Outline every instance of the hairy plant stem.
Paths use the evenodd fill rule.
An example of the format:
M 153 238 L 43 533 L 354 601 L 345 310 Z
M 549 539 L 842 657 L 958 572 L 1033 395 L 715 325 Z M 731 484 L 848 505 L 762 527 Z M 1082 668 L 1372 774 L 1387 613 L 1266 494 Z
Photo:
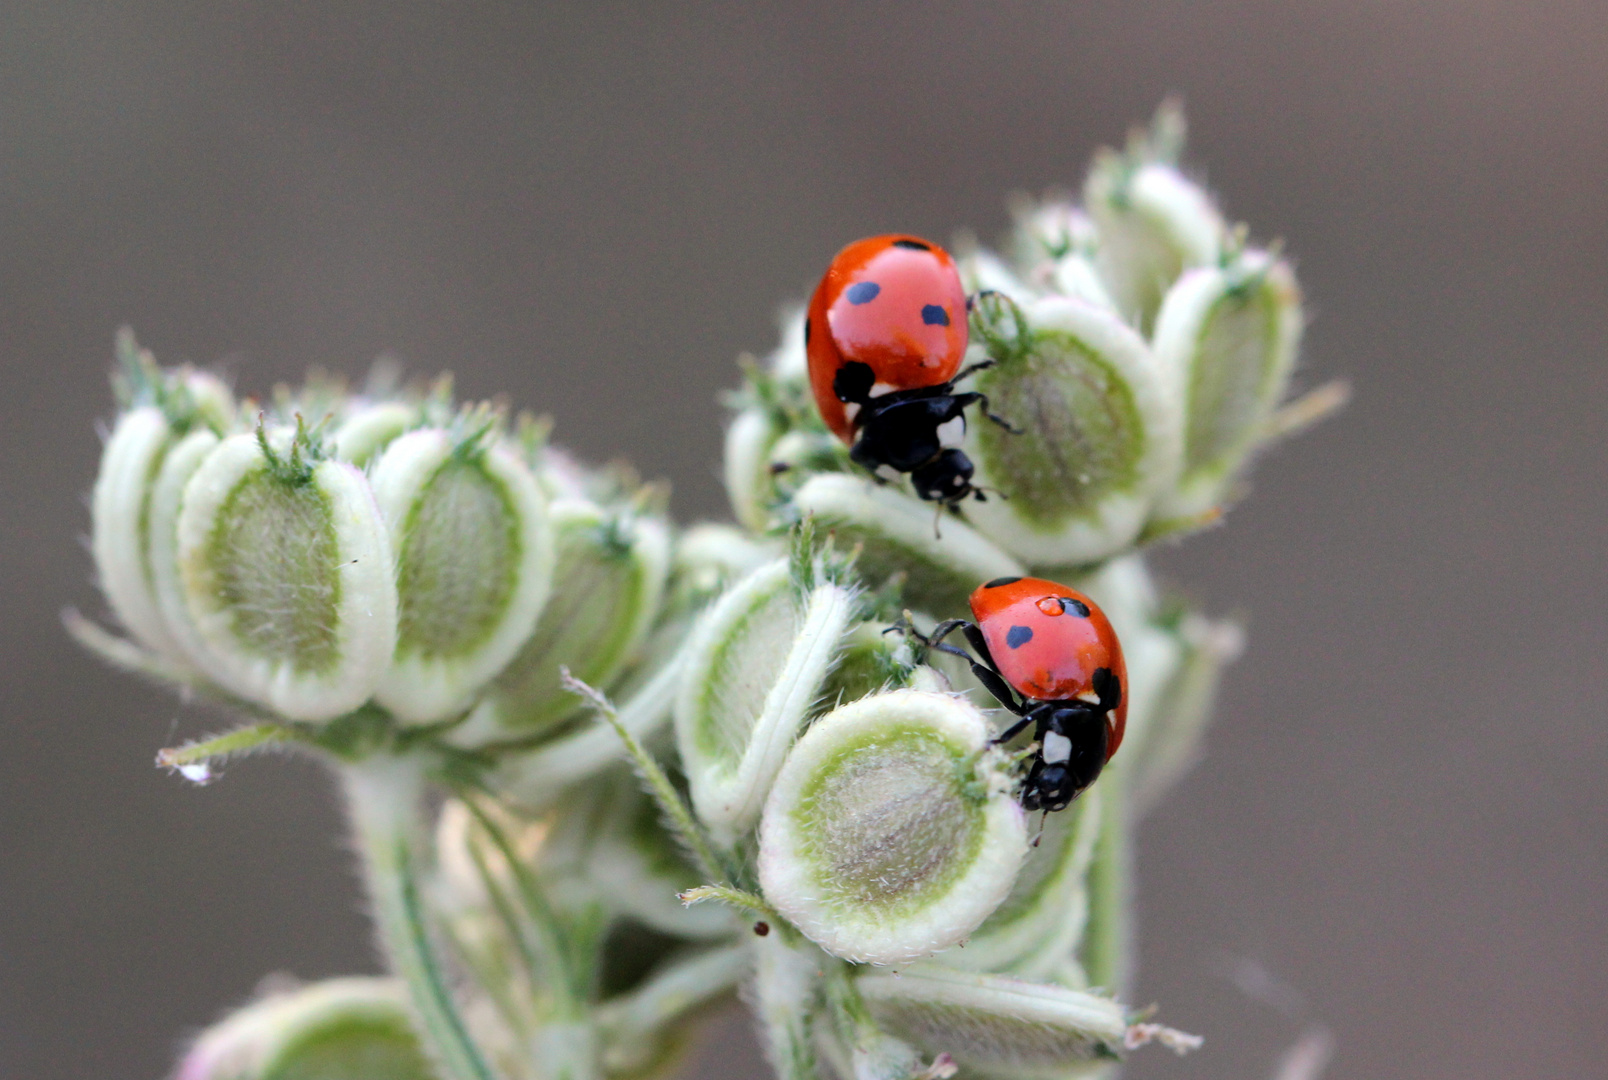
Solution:
M 360 854 L 380 942 L 393 972 L 407 984 L 424 1044 L 445 1080 L 502 1080 L 475 1043 L 449 982 L 436 946 L 438 936 L 428 920 L 422 897 L 423 830 L 420 805 L 424 787 L 424 763 L 417 758 L 380 756 L 343 767 L 343 777 L 356 847 Z
M 1120 997 L 1125 990 L 1130 973 L 1130 944 L 1131 926 L 1129 913 L 1132 857 L 1128 799 L 1129 774 L 1126 769 L 1108 770 L 1101 783 L 1108 785 L 1103 795 L 1100 828 L 1088 875 L 1089 917 L 1082 960 L 1089 984 Z

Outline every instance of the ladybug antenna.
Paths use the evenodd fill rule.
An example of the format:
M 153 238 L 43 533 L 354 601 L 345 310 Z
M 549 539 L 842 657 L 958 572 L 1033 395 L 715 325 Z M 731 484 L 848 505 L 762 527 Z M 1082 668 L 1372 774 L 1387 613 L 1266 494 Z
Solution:
M 1030 844 L 1031 848 L 1039 848 L 1047 823 L 1048 816 L 1050 811 L 1046 808 L 1042 814 L 1039 828 Z

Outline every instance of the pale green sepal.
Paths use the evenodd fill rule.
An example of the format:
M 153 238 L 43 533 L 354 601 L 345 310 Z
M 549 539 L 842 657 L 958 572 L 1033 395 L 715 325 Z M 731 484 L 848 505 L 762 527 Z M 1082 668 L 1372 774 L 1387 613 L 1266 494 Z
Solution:
M 1012 433 L 981 419 L 969 425 L 965 449 L 978 469 L 974 483 L 1005 495 L 964 503 L 964 513 L 977 530 L 1030 565 L 1067 565 L 1091 562 L 1121 550 L 1135 540 L 1159 488 L 1177 473 L 1181 418 L 1172 388 L 1146 343 L 1111 310 L 1067 297 L 1046 297 L 1017 310 L 1005 303 L 980 302 L 976 317 L 998 365 L 975 376 L 976 389 L 988 395 L 992 410 L 1021 430 Z
M 718 842 L 729 845 L 758 819 L 768 789 L 835 662 L 855 611 L 854 591 L 830 581 L 818 584 L 802 597 L 785 558 L 756 570 L 726 593 L 700 620 L 690 641 L 675 713 L 678 746 L 695 808 Z
M 710 949 L 672 960 L 627 995 L 608 1000 L 598 1008 L 596 1020 L 602 1043 L 602 1064 L 610 1075 L 640 1075 L 664 1057 L 665 1043 L 676 1041 L 676 1036 L 686 1024 L 688 1014 L 732 992 L 753 971 L 753 953 L 746 943 Z
M 1189 518 L 1219 508 L 1232 494 L 1232 486 L 1246 458 L 1269 433 L 1272 418 L 1286 391 L 1304 325 L 1299 288 L 1289 264 L 1264 251 L 1249 250 L 1225 266 L 1202 267 L 1185 274 L 1169 292 L 1156 323 L 1153 349 L 1174 383 L 1184 410 L 1184 435 L 1179 477 L 1159 498 L 1156 513 L 1162 519 Z
M 275 993 L 249 1005 L 203 1033 L 177 1067 L 173 1080 L 432 1080 L 438 1075 L 427 1061 L 412 1028 L 403 985 L 395 979 L 354 977 L 329 980 Z
M 931 955 L 965 941 L 1007 896 L 1027 850 L 1025 815 L 1011 793 L 1014 782 L 982 713 L 962 698 L 924 691 L 899 690 L 860 699 L 819 719 L 793 748 L 770 793 L 760 831 L 759 874 L 765 897 L 810 939 L 835 955 L 861 963 L 899 963 Z
M 174 436 L 162 411 L 154 406 L 140 406 L 121 414 L 105 446 L 92 498 L 92 548 L 100 586 L 118 620 L 142 646 L 170 658 L 181 655 L 163 619 L 152 579 L 147 528 L 153 484 Z
M 630 917 L 665 934 L 690 939 L 711 939 L 729 935 L 737 925 L 730 910 L 721 904 L 683 904 L 678 895 L 702 882 L 701 872 L 681 856 L 661 821 L 655 804 L 628 770 L 620 769 L 573 791 L 562 803 L 541 851 L 541 868 L 565 895 L 579 894 L 617 914 Z
M 421 410 L 418 406 L 399 402 L 381 402 L 359 408 L 346 417 L 334 433 L 331 440 L 335 456 L 364 468 L 379 455 L 390 443 L 420 421 Z
M 407 433 L 393 440 L 373 468 L 373 490 L 387 523 L 396 557 L 400 610 L 396 655 L 377 692 L 377 700 L 405 724 L 428 724 L 462 712 L 485 683 L 502 670 L 531 635 L 552 583 L 554 542 L 547 501 L 530 469 L 504 447 L 462 444 L 444 429 L 426 429 Z
M 940 959 L 945 965 L 972 971 L 1008 971 L 1026 978 L 1044 977 L 1069 953 L 1081 935 L 1089 908 L 1084 881 L 1099 830 L 1102 792 L 1097 784 L 1064 811 L 1046 816 L 1037 845 L 1031 848 L 1009 895 L 966 942 L 964 948 L 949 950 Z
M 325 721 L 355 709 L 371 696 L 388 666 L 397 636 L 397 595 L 389 536 L 366 479 L 352 465 L 328 460 L 301 460 L 292 455 L 290 432 L 276 432 L 269 440 L 280 466 L 274 467 L 253 434 L 232 435 L 212 450 L 186 484 L 177 526 L 177 556 L 185 608 L 199 647 L 194 658 L 208 676 L 226 690 L 294 720 Z
M 490 790 L 533 814 L 548 808 L 574 786 L 588 780 L 607 767 L 624 761 L 625 755 L 619 736 L 606 724 L 590 724 L 524 752 L 510 753 L 485 779 Z M 617 709 L 620 722 L 637 740 L 646 740 L 670 718 L 680 671 L 678 655 L 662 666 Z
M 1243 647 L 1243 628 L 1232 620 L 1213 621 L 1192 613 L 1184 616 L 1175 632 L 1183 653 L 1157 698 L 1135 756 L 1130 784 L 1130 802 L 1135 816 L 1145 815 L 1195 763 L 1199 755 L 1204 730 L 1212 712 L 1223 668 L 1238 656 Z
M 1081 1074 L 1078 1067 L 1115 1060 L 1122 1049 L 1127 1026 L 1122 1006 L 1111 999 L 1055 986 L 1028 982 L 1007 976 L 962 972 L 930 963 L 904 968 L 897 974 L 865 974 L 857 980 L 861 994 L 880 1026 L 928 1053 L 949 1053 L 964 1068 L 1024 1078 L 1059 1078 Z
M 965 612 L 967 599 L 980 582 L 1003 576 L 1023 576 L 1026 572 L 1020 563 L 974 529 L 952 516 L 937 517 L 936 508 L 897 490 L 857 476 L 831 473 L 813 476 L 794 495 L 793 502 L 799 513 L 813 518 L 820 529 L 835 534 L 839 548 L 860 547 L 855 567 L 866 582 L 875 587 L 894 575 L 901 575 L 903 599 L 909 606 L 941 616 Z
M 758 1018 L 763 1048 L 777 1080 L 820 1080 L 815 1028 L 817 1022 L 824 963 L 830 962 L 819 951 L 806 944 L 793 944 L 785 934 L 774 932 L 764 937 L 750 937 L 754 960 L 753 1008 Z
M 1178 170 L 1175 159 L 1182 143 L 1181 115 L 1159 116 L 1152 134 L 1134 139 L 1126 153 L 1103 151 L 1096 159 L 1085 186 L 1085 204 L 1098 232 L 1097 258 L 1101 273 L 1122 315 L 1148 336 L 1165 293 L 1187 268 L 1215 264 L 1224 246 L 1226 225 L 1208 193 Z M 1161 129 L 1175 119 L 1179 129 L 1171 134 Z
M 549 505 L 557 552 L 550 596 L 534 628 L 464 723 L 452 729 L 446 737 L 457 746 L 477 747 L 547 734 L 581 710 L 584 704 L 562 686 L 560 669 L 566 667 L 581 681 L 606 690 L 636 653 L 661 606 L 671 558 L 669 527 L 659 518 L 629 510 L 611 511 L 587 500 L 560 497 Z
M 770 468 L 772 448 L 784 431 L 770 410 L 755 406 L 738 413 L 726 431 L 724 446 L 724 482 L 734 515 L 742 525 L 756 532 L 766 529 L 770 513 L 770 504 L 775 495 L 773 475 Z
M 222 440 L 213 431 L 202 429 L 191 433 L 174 445 L 166 455 L 151 491 L 148 533 L 151 576 L 166 629 L 178 644 L 187 663 L 200 665 L 207 648 L 191 620 L 180 574 L 178 550 L 178 523 L 188 482 Z

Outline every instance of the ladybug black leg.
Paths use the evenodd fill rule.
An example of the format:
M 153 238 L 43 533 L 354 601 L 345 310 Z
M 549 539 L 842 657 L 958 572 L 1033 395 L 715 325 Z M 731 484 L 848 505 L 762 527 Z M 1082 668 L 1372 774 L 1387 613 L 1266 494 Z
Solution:
M 977 397 L 980 401 L 982 414 L 1009 433 L 1014 434 L 1023 434 L 1025 429 L 1017 428 L 1008 421 L 990 410 L 989 402 L 986 395 L 978 393 Z
M 997 361 L 990 358 L 968 366 L 962 370 L 949 380 L 949 385 L 952 385 L 979 371 L 991 368 L 997 365 Z

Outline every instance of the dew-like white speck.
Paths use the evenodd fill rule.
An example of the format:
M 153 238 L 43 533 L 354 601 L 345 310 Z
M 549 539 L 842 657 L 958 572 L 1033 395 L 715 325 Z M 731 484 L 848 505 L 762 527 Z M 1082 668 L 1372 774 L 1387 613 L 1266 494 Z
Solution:
M 199 786 L 204 786 L 213 782 L 218 776 L 207 761 L 189 764 L 179 765 L 176 769 L 183 778 Z

